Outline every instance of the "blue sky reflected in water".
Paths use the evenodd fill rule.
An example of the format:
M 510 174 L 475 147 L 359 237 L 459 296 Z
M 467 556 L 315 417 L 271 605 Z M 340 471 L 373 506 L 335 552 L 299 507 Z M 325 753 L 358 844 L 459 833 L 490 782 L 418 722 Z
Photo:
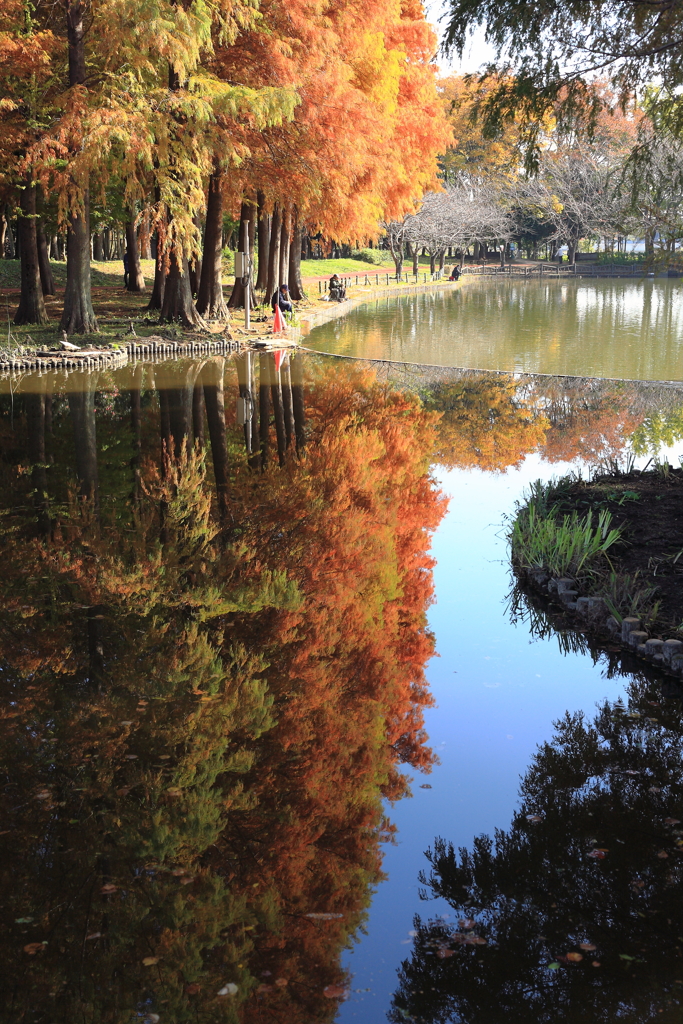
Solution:
M 519 782 L 538 744 L 552 736 L 552 723 L 567 711 L 582 709 L 590 715 L 603 698 L 615 699 L 624 689 L 624 679 L 604 679 L 602 667 L 586 655 L 562 655 L 556 639 L 532 640 L 525 624 L 512 625 L 505 608 L 510 579 L 502 522 L 532 480 L 565 474 L 577 464 L 547 464 L 534 454 L 518 469 L 495 475 L 475 469 L 441 473 L 442 486 L 450 499 L 450 508 L 434 539 L 436 603 L 429 614 L 439 654 L 429 665 L 428 678 L 438 706 L 427 714 L 427 731 L 442 763 L 427 777 L 415 777 L 412 799 L 402 801 L 389 812 L 398 829 L 397 846 L 386 847 L 384 866 L 389 879 L 379 887 L 370 911 L 366 937 L 345 957 L 345 964 L 353 974 L 351 998 L 339 1009 L 339 1023 L 384 1021 L 401 961 L 410 955 L 413 914 L 432 918 L 451 909 L 445 902 L 420 902 L 417 873 L 427 865 L 423 853 L 440 834 L 458 846 L 470 846 L 474 836 L 508 826 L 517 800 Z M 673 449 L 668 456 L 677 463 Z

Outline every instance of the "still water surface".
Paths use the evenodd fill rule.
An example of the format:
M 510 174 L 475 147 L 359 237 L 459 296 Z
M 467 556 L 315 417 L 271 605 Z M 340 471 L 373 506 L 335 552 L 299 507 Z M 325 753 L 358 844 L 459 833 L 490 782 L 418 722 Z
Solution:
M 368 358 L 483 369 L 651 380 L 680 380 L 683 376 L 683 290 L 680 280 L 618 280 L 532 281 L 466 278 L 459 286 L 432 293 L 368 303 L 341 319 L 315 329 L 307 341 L 316 350 Z
M 531 481 L 564 472 L 682 451 L 683 393 L 671 388 L 465 373 L 419 384 L 426 404 L 444 412 L 437 423 L 407 395 L 359 367 L 299 357 L 277 373 L 271 355 L 254 360 L 192 360 L 86 376 L 25 377 L 0 395 L 2 597 L 0 683 L 2 690 L 4 972 L 1 1021 L 42 1024 L 113 1021 L 176 1022 L 462 1021 L 468 1023 L 680 1020 L 678 949 L 682 904 L 674 825 L 662 836 L 664 817 L 683 818 L 681 702 L 654 679 L 624 674 L 615 660 L 537 633 L 511 606 L 503 523 Z M 633 710 L 603 712 L 599 744 L 575 722 L 554 753 L 533 767 L 534 754 L 566 712 L 593 717 L 605 701 Z M 424 857 L 437 839 L 472 850 L 474 837 L 499 830 L 499 859 L 489 864 L 483 845 L 476 865 Z M 235 421 L 236 398 L 250 390 L 256 399 L 246 429 Z M 597 947 L 575 962 L 559 959 L 582 944 Z M 610 849 L 609 858 L 588 859 L 596 843 Z

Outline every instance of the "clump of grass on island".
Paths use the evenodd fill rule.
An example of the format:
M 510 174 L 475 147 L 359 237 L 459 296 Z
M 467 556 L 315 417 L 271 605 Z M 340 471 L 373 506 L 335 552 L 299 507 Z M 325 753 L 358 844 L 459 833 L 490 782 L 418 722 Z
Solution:
M 565 478 L 561 481 L 546 484 L 537 480 L 532 486 L 525 504 L 519 508 L 509 533 L 512 561 L 517 568 L 525 570 L 543 570 L 557 578 L 568 576 L 576 580 L 595 581 L 597 577 L 605 578 L 612 569 L 607 553 L 622 537 L 622 528 L 612 526 L 612 513 L 605 509 L 600 510 L 596 518 L 591 510 L 582 516 L 576 511 L 561 515 L 556 499 L 572 479 Z

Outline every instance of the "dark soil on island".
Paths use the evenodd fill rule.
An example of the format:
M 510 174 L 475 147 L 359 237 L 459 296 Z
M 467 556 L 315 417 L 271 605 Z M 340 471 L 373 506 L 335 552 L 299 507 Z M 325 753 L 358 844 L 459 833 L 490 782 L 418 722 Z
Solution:
M 651 587 L 654 591 L 650 603 L 658 602 L 659 606 L 653 626 L 654 631 L 676 629 L 683 624 L 683 470 L 666 468 L 615 476 L 607 475 L 589 481 L 575 481 L 554 496 L 558 515 L 576 510 L 582 516 L 592 509 L 598 512 L 605 508 L 613 514 L 612 526 L 623 526 L 622 538 L 609 552 L 609 559 L 623 586 L 634 592 Z

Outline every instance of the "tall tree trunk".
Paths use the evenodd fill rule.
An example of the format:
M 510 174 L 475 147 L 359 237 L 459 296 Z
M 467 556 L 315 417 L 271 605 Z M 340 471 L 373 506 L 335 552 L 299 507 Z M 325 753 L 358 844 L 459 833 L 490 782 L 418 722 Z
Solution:
M 95 406 L 95 391 L 93 379 L 88 375 L 83 374 L 82 379 L 73 383 L 82 384 L 81 390 L 69 392 L 68 399 L 73 428 L 76 458 L 76 464 L 80 495 L 92 502 L 97 510 L 99 501 Z
M 21 269 L 21 287 L 20 302 L 14 318 L 14 324 L 42 324 L 47 322 L 48 318 L 45 307 L 40 276 L 38 248 L 36 230 L 36 188 L 29 178 L 22 190 L 20 200 L 21 213 L 18 219 L 18 233 L 20 237 Z
M 186 327 L 206 327 L 193 302 L 190 288 L 188 264 L 187 258 L 172 252 L 170 256 L 170 266 L 165 285 L 163 301 L 160 316 L 160 323 L 169 322 L 180 322 Z
M 209 319 L 229 320 L 228 309 L 224 299 L 222 285 L 222 253 L 223 217 L 222 172 L 217 164 L 210 178 L 209 183 L 201 276 L 196 307 L 200 315 Z
M 288 281 L 290 296 L 295 300 L 306 299 L 301 273 L 302 231 L 297 209 L 294 207 L 292 214 L 292 226 L 289 256 Z
M 96 262 L 102 262 L 104 258 L 102 232 L 94 232 L 92 239 L 92 246 L 93 260 Z
M 224 392 L 223 382 L 225 361 L 222 357 L 208 360 L 203 369 L 204 393 L 208 427 L 211 442 L 212 458 L 219 510 L 222 518 L 226 517 L 228 511 L 229 465 L 227 446 Z
M 279 205 L 276 204 L 273 211 L 270 230 L 268 266 L 266 293 L 266 303 L 270 303 L 273 294 L 279 287 L 279 262 L 281 227 L 282 220 Z
M 44 221 L 43 217 L 39 215 L 36 221 L 36 236 L 38 251 L 38 257 L 41 285 L 44 296 L 49 295 L 55 295 L 55 290 L 54 279 L 50 263 L 48 247 Z M 44 203 L 41 203 L 39 209 L 43 207 Z
M 238 235 L 238 252 L 250 252 L 250 239 L 251 229 L 255 216 L 255 210 L 253 204 L 243 201 L 241 205 L 239 230 Z M 236 277 L 228 304 L 228 308 L 244 308 L 244 286 L 241 278 Z M 250 306 L 255 306 L 255 296 L 252 288 L 250 296 Z
M 258 212 L 257 229 L 258 263 L 257 277 L 255 286 L 258 291 L 264 291 L 267 285 L 270 227 L 270 218 L 265 209 L 265 196 L 263 192 L 257 191 L 257 208 Z
M 291 219 L 289 210 L 285 210 L 283 213 L 280 242 L 279 284 L 288 284 L 289 257 L 290 247 L 290 229 Z
M 262 352 L 259 356 L 259 433 L 261 464 L 261 468 L 265 469 L 268 459 L 270 416 L 270 387 L 269 354 Z
M 67 269 L 63 311 L 60 326 L 67 334 L 95 333 L 98 328 L 92 304 L 90 264 L 90 228 L 89 197 L 87 178 L 80 183 L 81 208 L 69 215 L 67 243 Z M 85 47 L 84 4 L 78 0 L 65 0 L 68 44 L 69 78 L 70 87 L 84 85 L 86 80 Z
M 189 261 L 189 276 L 191 293 L 194 298 L 198 296 L 202 270 L 202 260 L 201 255 L 197 254 L 192 257 Z M 197 230 L 200 240 L 202 236 L 202 226 L 198 215 L 194 215 L 193 221 Z
M 140 236 L 139 238 L 141 259 L 148 260 L 152 260 L 150 221 L 150 215 L 149 210 L 145 210 L 142 216 L 140 227 Z
M 305 419 L 304 396 L 303 361 L 302 353 L 296 353 L 291 356 L 291 383 L 293 410 L 294 415 L 296 448 L 298 455 L 303 451 L 305 444 Z
M 128 257 L 128 276 L 127 291 L 134 293 L 143 293 L 146 289 L 140 261 L 134 213 L 131 210 L 130 217 L 125 226 L 126 240 L 126 250 Z

